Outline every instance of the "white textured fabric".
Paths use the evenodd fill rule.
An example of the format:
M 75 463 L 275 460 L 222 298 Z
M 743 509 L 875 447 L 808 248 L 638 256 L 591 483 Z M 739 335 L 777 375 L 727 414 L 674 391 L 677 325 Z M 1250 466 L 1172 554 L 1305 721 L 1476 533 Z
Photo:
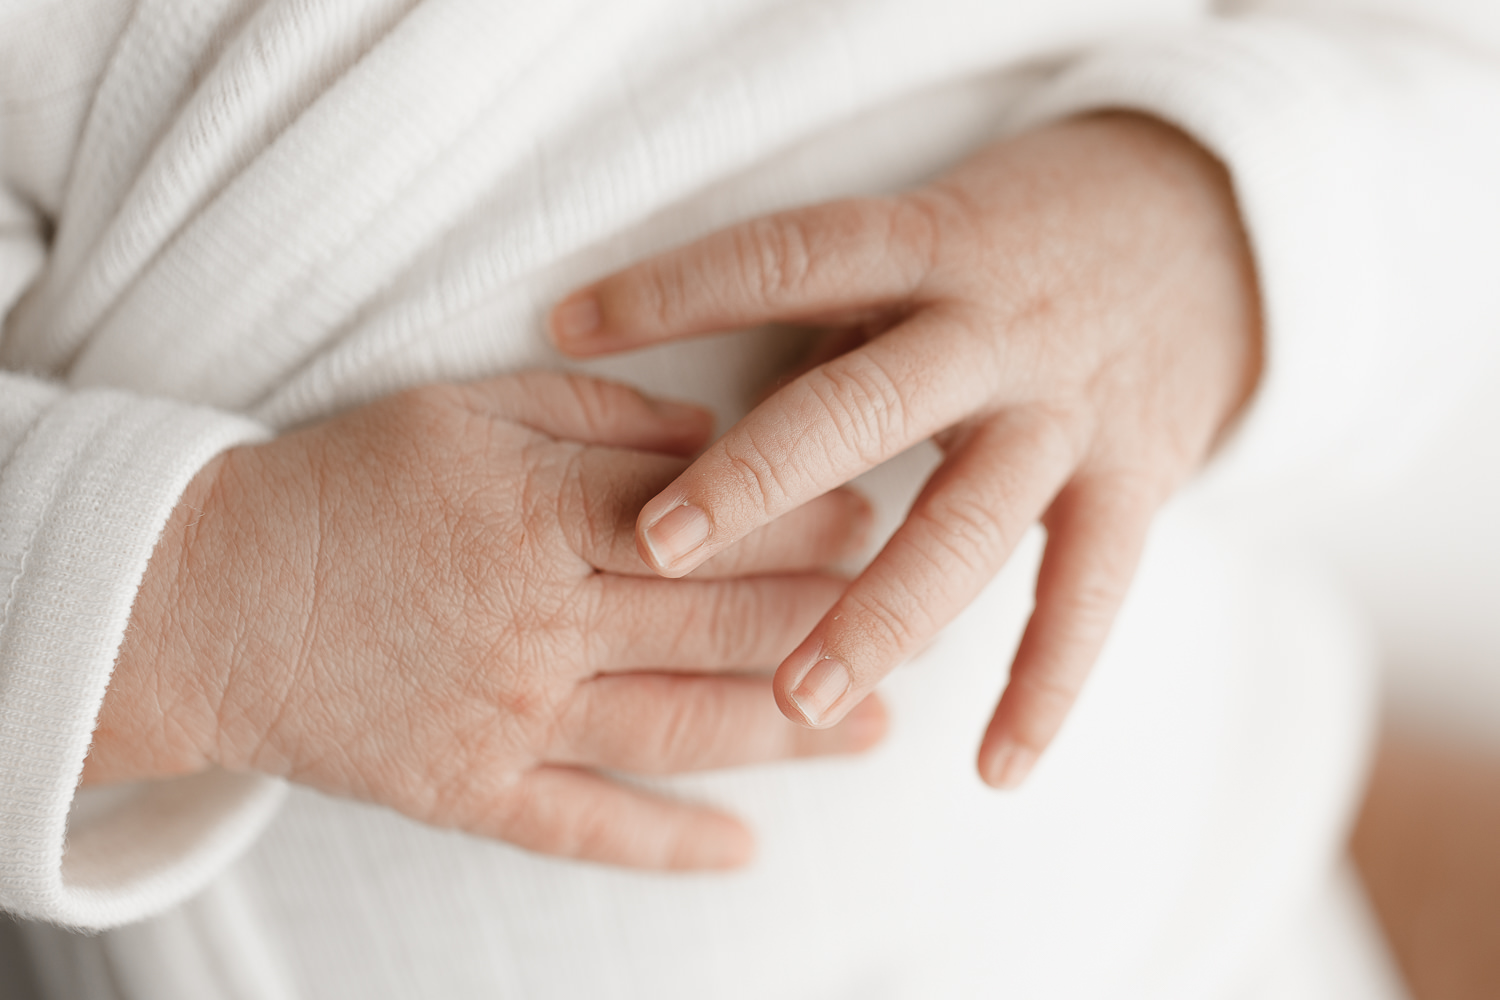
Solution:
M 64 835 L 68 811 L 112 664 L 157 535 L 194 470 L 220 449 L 258 437 L 258 426 L 222 413 L 105 390 L 65 393 L 7 377 L 6 414 L 18 431 L 0 479 L 0 632 L 0 702 L 4 728 L 0 767 L 6 806 L 0 814 L 0 844 L 6 894 L 20 912 L 72 922 L 117 921 L 141 915 L 141 900 L 179 897 L 194 890 L 245 846 L 250 816 L 266 816 L 276 789 L 268 779 L 223 776 L 152 788 L 122 806 L 104 824 L 72 829 L 67 855 L 68 879 L 63 878 Z M 31 409 L 28 423 L 16 409 Z
M 1021 558 L 945 638 L 888 684 L 898 730 L 869 760 L 776 767 L 668 783 L 746 814 L 763 834 L 763 858 L 743 875 L 667 879 L 548 861 L 298 791 L 239 864 L 276 807 L 276 783 L 220 773 L 130 791 L 66 823 L 88 736 L 146 559 L 181 487 L 217 451 L 421 381 L 560 364 L 541 336 L 543 311 L 565 290 L 632 259 L 753 213 L 853 191 L 888 190 L 932 174 L 996 133 L 1082 110 L 1130 106 L 1180 124 L 1230 165 L 1257 257 L 1270 339 L 1265 384 L 1218 470 L 1227 496 L 1384 449 L 1494 351 L 1499 289 L 1485 269 L 1500 221 L 1499 10 L 1488 4 L 1290 3 L 1220 15 L 1195 2 L 641 0 L 637 2 L 26 0 L 0 11 L 0 730 L 0 905 L 32 917 L 95 928 L 158 917 L 82 943 L 34 930 L 56 996 L 1158 996 L 1223 996 L 1323 878 L 1356 784 L 1367 718 L 1366 651 L 1334 599 L 1301 567 L 1268 560 L 1183 504 L 1163 523 L 1132 601 L 1084 702 L 1026 793 L 998 798 L 977 786 L 969 759 L 1026 607 L 1029 564 Z M 775 364 L 773 335 L 755 332 L 590 366 L 735 415 Z M 871 479 L 891 518 L 928 458 L 919 454 Z

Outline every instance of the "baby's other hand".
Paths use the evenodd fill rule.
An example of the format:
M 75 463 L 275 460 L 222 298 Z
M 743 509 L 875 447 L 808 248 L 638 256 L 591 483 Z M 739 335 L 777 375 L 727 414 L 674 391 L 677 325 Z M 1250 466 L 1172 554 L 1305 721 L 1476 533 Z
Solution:
M 652 868 L 725 867 L 747 860 L 750 838 L 739 821 L 706 807 L 649 794 L 600 772 L 659 774 L 866 748 L 879 738 L 885 722 L 877 704 L 833 733 L 810 733 L 776 713 L 763 672 L 781 660 L 839 595 L 843 581 L 811 571 L 846 554 L 868 512 L 861 499 L 841 492 L 767 527 L 752 544 L 712 562 L 695 580 L 661 581 L 637 555 L 633 525 L 641 504 L 681 472 L 710 431 L 710 415 L 697 408 L 651 401 L 624 387 L 579 377 L 539 373 L 409 391 L 258 446 L 230 450 L 195 477 L 151 560 L 102 710 L 85 774 L 88 781 L 154 778 L 218 766 L 276 774 L 329 793 L 379 802 L 424 822 L 466 830 L 544 852 Z
M 642 510 L 636 530 L 642 556 L 663 576 L 681 576 L 747 533 L 931 436 L 946 454 L 898 533 L 779 669 L 773 689 L 785 714 L 812 727 L 832 725 L 972 600 L 1038 518 L 1049 530 L 1034 609 L 979 755 L 980 774 L 994 786 L 1017 786 L 1062 725 L 1121 605 L 1155 510 L 1204 460 L 1257 381 L 1260 359 L 1258 302 L 1251 257 L 1223 166 L 1180 132 L 1150 119 L 1120 113 L 1065 122 L 988 147 L 934 184 L 902 196 L 834 202 L 756 219 L 632 267 L 568 297 L 552 314 L 554 337 L 570 354 L 593 355 L 773 320 L 826 326 L 849 337 L 851 349 L 805 373 L 757 407 Z

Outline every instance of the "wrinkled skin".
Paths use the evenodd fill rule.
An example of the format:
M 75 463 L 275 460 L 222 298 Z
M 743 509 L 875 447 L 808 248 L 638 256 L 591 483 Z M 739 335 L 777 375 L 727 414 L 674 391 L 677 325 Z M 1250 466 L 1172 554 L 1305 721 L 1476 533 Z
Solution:
M 281 775 L 326 792 L 382 803 L 424 822 L 463 829 L 548 853 L 654 868 L 725 867 L 746 861 L 753 843 L 739 822 L 711 809 L 649 795 L 596 773 L 595 769 L 657 774 L 867 748 L 881 736 L 885 717 L 877 705 L 831 734 L 809 734 L 777 714 L 763 672 L 785 655 L 842 591 L 841 581 L 812 572 L 855 547 L 869 517 L 863 500 L 841 492 L 755 536 L 687 581 L 659 580 L 637 556 L 632 525 L 642 503 L 681 472 L 710 431 L 710 416 L 697 408 L 656 403 L 618 385 L 551 373 L 413 390 L 262 445 L 231 450 L 204 469 L 191 484 L 150 563 L 85 768 L 88 782 L 161 777 L 217 766 Z
M 560 302 L 551 319 L 555 339 L 569 353 L 595 355 L 771 321 L 805 323 L 833 331 L 822 357 L 751 412 L 642 509 L 637 529 L 641 553 L 661 575 L 681 576 L 753 531 L 924 439 L 935 438 L 947 455 L 894 538 L 778 670 L 775 695 L 788 717 L 810 726 L 833 725 L 965 606 L 1001 567 L 1027 528 L 1040 519 L 1049 533 L 1032 616 L 979 754 L 980 774 L 994 786 L 1017 786 L 1061 726 L 1105 640 L 1158 507 L 1200 466 L 1257 381 L 1261 357 L 1258 299 L 1250 253 L 1227 176 L 1220 164 L 1183 134 L 1148 118 L 1119 114 L 1062 122 L 985 148 L 933 184 L 900 196 L 837 201 L 752 220 L 614 274 Z

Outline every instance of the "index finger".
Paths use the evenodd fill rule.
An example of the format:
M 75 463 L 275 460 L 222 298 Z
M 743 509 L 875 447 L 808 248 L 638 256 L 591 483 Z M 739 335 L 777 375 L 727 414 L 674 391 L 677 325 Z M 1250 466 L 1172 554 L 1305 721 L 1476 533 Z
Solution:
M 806 320 L 839 312 L 895 304 L 916 295 L 935 264 L 939 227 L 936 207 L 918 195 L 900 197 L 849 199 L 779 213 L 736 225 L 631 266 L 569 296 L 555 308 L 549 320 L 553 337 L 562 350 L 573 355 L 594 355 L 774 321 Z
M 759 526 L 853 478 L 990 404 L 1001 378 L 992 334 L 932 311 L 804 375 L 774 394 L 738 423 L 642 509 L 636 524 L 640 557 L 663 576 L 680 577 Z

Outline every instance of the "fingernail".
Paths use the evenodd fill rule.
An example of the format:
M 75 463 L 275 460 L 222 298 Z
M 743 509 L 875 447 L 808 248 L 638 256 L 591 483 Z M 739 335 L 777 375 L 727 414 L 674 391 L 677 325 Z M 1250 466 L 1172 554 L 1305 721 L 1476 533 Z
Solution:
M 1033 768 L 1038 758 L 1036 752 L 1028 748 L 1015 744 L 1006 744 L 996 753 L 991 762 L 986 779 L 989 784 L 1000 789 L 1013 790 L 1020 787 Z
M 830 710 L 851 687 L 851 675 L 846 665 L 840 661 L 831 657 L 824 656 L 817 660 L 803 677 L 790 696 L 793 702 L 809 724 L 815 726 L 824 726 Z
M 555 308 L 552 318 L 555 337 L 560 341 L 576 341 L 585 339 L 598 331 L 601 325 L 601 312 L 597 301 L 590 293 L 569 297 Z
M 703 544 L 709 535 L 710 523 L 704 512 L 695 506 L 685 503 L 673 508 L 643 532 L 643 537 L 651 556 L 651 560 L 659 570 L 670 570 Z

